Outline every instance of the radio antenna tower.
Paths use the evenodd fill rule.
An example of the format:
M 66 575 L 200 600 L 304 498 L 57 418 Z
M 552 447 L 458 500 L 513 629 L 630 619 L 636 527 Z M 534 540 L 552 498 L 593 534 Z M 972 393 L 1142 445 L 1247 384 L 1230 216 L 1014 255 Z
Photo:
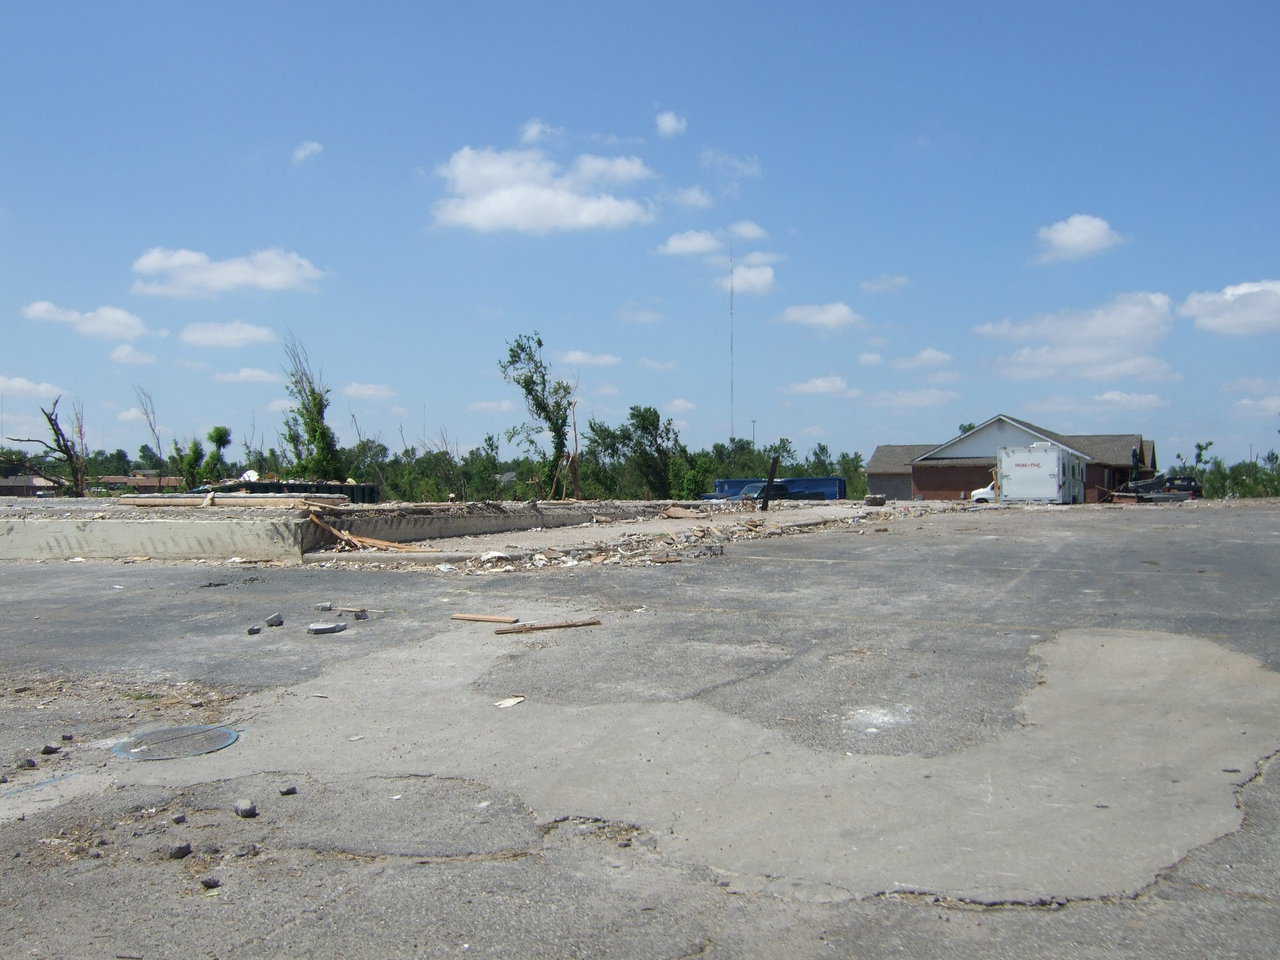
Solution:
M 735 410 L 734 381 L 735 366 L 734 355 L 734 313 L 735 271 L 732 244 L 730 240 L 729 247 L 729 281 L 728 286 L 729 298 L 728 302 L 729 314 L 729 414 L 730 426 L 729 437 L 731 445 L 735 437 L 735 425 L 734 416 Z

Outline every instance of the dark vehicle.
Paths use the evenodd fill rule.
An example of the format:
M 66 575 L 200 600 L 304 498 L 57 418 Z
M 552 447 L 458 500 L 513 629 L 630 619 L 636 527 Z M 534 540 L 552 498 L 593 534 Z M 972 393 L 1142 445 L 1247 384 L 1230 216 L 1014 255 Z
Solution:
M 1163 488 L 1165 492 L 1185 492 L 1190 494 L 1192 498 L 1199 498 L 1203 496 L 1203 490 L 1201 485 L 1194 477 L 1186 476 L 1175 476 L 1166 478 Z
M 772 493 L 770 499 L 785 499 L 842 500 L 847 497 L 847 488 L 845 479 L 841 477 L 801 478 L 782 477 L 774 479 L 775 487 L 786 487 L 787 494 Z M 741 495 L 747 486 L 756 485 L 762 489 L 765 482 L 764 478 L 740 478 L 736 479 L 716 479 L 714 493 L 703 495 L 702 499 L 745 499 Z
M 764 498 L 766 482 L 753 482 L 745 485 L 740 492 L 727 499 L 734 500 L 760 500 Z M 785 483 L 775 482 L 769 489 L 769 500 L 792 499 L 793 495 Z

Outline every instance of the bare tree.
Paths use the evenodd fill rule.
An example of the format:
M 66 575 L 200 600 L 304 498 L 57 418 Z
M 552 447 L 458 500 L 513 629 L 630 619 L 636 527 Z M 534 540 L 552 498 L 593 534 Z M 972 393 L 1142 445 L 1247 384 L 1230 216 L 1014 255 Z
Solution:
M 25 454 L 19 466 L 56 484 L 71 496 L 84 498 L 86 491 L 86 454 L 84 438 L 84 425 L 82 408 L 75 404 L 72 431 L 72 436 L 68 436 L 60 423 L 57 411 L 60 395 L 54 401 L 50 409 L 41 408 L 51 433 L 52 443 L 41 439 L 8 437 L 11 442 L 38 444 L 44 448 L 45 453 L 38 457 Z M 67 475 L 63 476 L 46 468 L 50 457 L 53 463 L 63 465 Z
M 156 488 L 157 493 L 163 492 L 163 488 L 165 458 L 158 433 L 158 423 L 152 397 L 149 392 L 138 385 L 134 385 L 134 389 L 138 404 L 149 430 L 159 462 L 158 474 Z

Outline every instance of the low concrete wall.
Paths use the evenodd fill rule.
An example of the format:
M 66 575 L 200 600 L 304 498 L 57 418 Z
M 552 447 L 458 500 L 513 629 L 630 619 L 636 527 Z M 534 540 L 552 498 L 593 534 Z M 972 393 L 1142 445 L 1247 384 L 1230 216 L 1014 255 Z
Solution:
M 301 563 L 303 554 L 334 542 L 334 538 L 301 513 L 288 516 L 198 517 L 201 508 L 162 508 L 167 516 L 25 517 L 0 518 L 0 559 L 22 560 L 145 556 L 160 559 L 224 559 L 236 557 Z M 526 503 L 399 506 L 326 514 L 326 521 L 336 528 L 356 534 L 397 542 L 431 540 L 588 523 L 597 515 L 615 519 L 657 516 L 667 503 L 604 503 L 530 504 Z
M 210 559 L 244 558 L 300 562 L 303 553 L 322 544 L 322 531 L 307 521 L 296 519 L 199 520 L 57 519 L 0 519 L 0 559 L 21 559 L 114 558 L 136 556 L 169 559 L 205 558 Z
M 606 510 L 588 505 L 536 505 L 521 504 L 477 509 L 464 507 L 449 511 L 436 507 L 390 511 L 369 511 L 329 517 L 328 521 L 336 528 L 353 534 L 397 542 L 406 542 L 488 534 L 512 531 L 569 526 L 590 522 L 593 516 L 603 513 L 611 517 L 640 516 L 639 510 L 620 509 L 613 504 Z

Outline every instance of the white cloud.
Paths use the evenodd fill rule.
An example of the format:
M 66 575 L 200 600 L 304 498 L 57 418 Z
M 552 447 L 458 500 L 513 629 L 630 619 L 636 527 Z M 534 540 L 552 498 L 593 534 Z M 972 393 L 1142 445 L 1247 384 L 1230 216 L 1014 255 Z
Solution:
M 1160 293 L 1123 293 L 1097 308 L 1044 315 L 1018 325 L 1007 320 L 975 326 L 974 332 L 984 336 L 1041 345 L 1023 346 L 1011 354 L 997 358 L 995 367 L 1007 378 L 1017 380 L 1049 380 L 1063 376 L 1087 379 L 1170 380 L 1178 377 L 1166 361 L 1146 351 L 1169 334 L 1173 326 L 1169 297 Z
M 757 178 L 762 176 L 762 167 L 758 158 L 753 156 L 746 156 L 740 157 L 707 148 L 700 153 L 699 160 L 703 167 L 723 174 L 735 179 Z
M 113 349 L 110 354 L 110 359 L 116 363 L 130 365 L 146 365 L 155 363 L 157 359 L 155 355 L 137 349 L 130 344 L 121 344 Z
M 231 383 L 281 383 L 284 379 L 282 374 L 257 368 L 242 367 L 236 372 L 219 372 L 214 375 L 215 381 Z
M 680 414 L 691 412 L 696 409 L 696 404 L 682 397 L 678 397 L 669 401 L 666 406 L 666 410 L 671 413 Z
M 937 370 L 926 375 L 926 381 L 931 384 L 938 385 L 954 383 L 960 380 L 961 376 L 958 372 L 950 370 Z
M 298 253 L 277 248 L 259 250 L 244 256 L 215 261 L 203 252 L 157 247 L 144 252 L 132 265 L 133 271 L 141 277 L 154 279 L 137 279 L 132 286 L 133 293 L 183 298 L 206 297 L 241 289 L 276 291 L 307 289 L 313 281 L 324 276 L 324 272 Z
M 615 385 L 606 383 L 598 386 L 594 391 L 595 395 L 606 396 L 617 396 L 620 392 L 619 388 Z
M 883 364 L 883 355 L 877 352 L 865 352 L 859 354 L 857 360 L 860 366 L 877 366 Z
M 904 370 L 915 369 L 933 368 L 943 366 L 951 362 L 952 358 L 949 354 L 932 347 L 925 347 L 913 356 L 894 360 L 892 364 L 895 368 Z
M 527 145 L 540 142 L 563 133 L 563 128 L 554 127 L 539 118 L 531 118 L 522 125 L 520 135 L 520 142 Z
M 959 395 L 952 391 L 933 388 L 916 390 L 887 391 L 876 394 L 872 399 L 873 404 L 880 407 L 907 408 L 911 409 L 945 405 L 957 399 Z
M 396 391 L 387 385 L 383 384 L 352 382 L 342 388 L 343 395 L 350 398 L 365 400 L 379 400 L 390 399 L 396 395 Z
M 823 436 L 826 432 L 824 428 L 816 425 L 813 425 L 802 428 L 800 432 L 802 435 L 816 437 Z
M 715 281 L 722 289 L 729 290 L 731 286 L 738 294 L 752 294 L 761 295 L 769 293 L 773 288 L 776 274 L 771 266 L 761 265 L 736 265 L 732 272 L 732 281 L 727 277 L 720 277 Z
M 767 231 L 756 222 L 748 220 L 741 220 L 733 223 L 727 228 L 730 234 L 738 238 L 746 240 L 759 240 L 768 237 Z
M 11 396 L 41 398 L 52 398 L 60 395 L 65 392 L 62 388 L 46 382 L 36 382 L 23 377 L 12 377 L 0 375 L 0 394 Z
M 677 190 L 673 196 L 675 202 L 687 207 L 702 209 L 711 207 L 714 202 L 710 194 L 703 188 L 698 185 Z
M 1083 259 L 1097 254 L 1122 242 L 1124 238 L 1114 231 L 1105 219 L 1089 214 L 1076 214 L 1040 229 L 1036 232 L 1043 246 L 1038 258 L 1040 262 Z
M 605 353 L 599 354 L 593 354 L 589 352 L 575 349 L 561 354 L 560 361 L 568 365 L 600 367 L 615 366 L 621 362 L 620 358 L 614 355 Z
M 295 147 L 292 153 L 292 163 L 296 166 L 301 164 L 310 158 L 321 153 L 324 148 L 322 144 L 313 140 L 308 140 L 300 143 Z
M 265 407 L 268 412 L 279 413 L 286 413 L 292 410 L 294 406 L 294 401 L 288 398 L 278 398 L 269 402 Z
M 909 279 L 906 275 L 896 274 L 884 274 L 877 277 L 862 281 L 859 286 L 864 292 L 877 293 L 893 292 L 908 286 Z
M 637 362 L 644 367 L 656 371 L 669 371 L 675 369 L 676 365 L 675 361 L 660 361 L 644 357 Z
M 393 416 L 401 418 L 407 417 L 409 413 L 408 409 L 402 406 L 396 405 L 392 405 L 389 409 L 389 411 Z
M 125 310 L 111 306 L 104 306 L 86 313 L 60 307 L 48 301 L 36 301 L 23 308 L 22 313 L 26 319 L 65 324 L 69 326 L 82 336 L 111 340 L 133 340 L 145 334 L 147 330 L 141 319 Z
M 467 408 L 469 411 L 485 413 L 501 413 L 510 412 L 515 409 L 512 402 L 508 400 L 500 400 L 498 401 L 478 401 L 470 403 Z
M 864 319 L 843 302 L 835 302 L 827 304 L 799 305 L 786 308 L 779 318 L 781 322 L 829 330 L 834 330 L 849 326 L 862 326 L 866 324 Z
M 1223 391 L 1231 393 L 1259 396 L 1269 394 L 1280 393 L 1280 380 L 1272 380 L 1255 377 L 1247 377 L 1234 380 L 1224 384 Z
M 741 263 L 748 266 L 770 265 L 782 262 L 787 258 L 783 255 L 775 252 L 763 251 L 754 251 L 748 253 L 741 258 Z
M 620 228 L 652 220 L 652 212 L 645 204 L 598 190 L 599 183 L 623 184 L 654 176 L 639 158 L 581 155 L 567 174 L 538 149 L 509 150 L 463 147 L 437 169 L 451 195 L 433 206 L 437 224 L 462 227 L 483 233 L 509 231 L 537 234 L 564 231 Z
M 656 251 L 661 254 L 668 255 L 698 255 L 712 253 L 720 249 L 721 243 L 711 232 L 692 230 L 671 235 Z
M 861 395 L 861 391 L 856 389 L 850 389 L 844 377 L 833 375 L 817 377 L 801 382 L 791 384 L 784 388 L 784 392 L 795 395 L 817 395 L 853 398 Z
M 223 323 L 212 322 L 187 324 L 178 335 L 183 342 L 196 346 L 219 348 L 236 348 L 255 343 L 268 343 L 276 341 L 276 335 L 271 329 L 238 321 Z
M 145 420 L 145 414 L 139 407 L 131 407 L 121 411 L 116 416 L 117 421 L 124 422 L 141 422 Z
M 624 323 L 639 325 L 651 325 L 663 321 L 663 313 L 634 303 L 628 303 L 617 310 L 617 319 Z
M 1262 415 L 1271 416 L 1280 415 L 1280 394 L 1255 399 L 1247 398 L 1239 400 L 1235 403 L 1235 407 L 1242 412 L 1251 415 Z
M 1093 397 L 1094 401 L 1107 407 L 1132 411 L 1148 410 L 1160 408 L 1168 405 L 1168 401 L 1159 395 L 1151 393 L 1133 393 L 1118 391 L 1108 391 Z
M 1231 335 L 1248 335 L 1280 332 L 1280 281 L 1268 280 L 1228 286 L 1217 292 L 1200 292 L 1191 294 L 1178 311 L 1183 315 L 1193 318 L 1197 327 L 1215 333 Z
M 653 178 L 656 174 L 640 158 L 633 156 L 620 156 L 606 157 L 590 154 L 584 154 L 576 158 L 566 177 L 566 181 L 588 190 L 595 183 L 625 184 Z
M 664 138 L 673 138 L 686 132 L 688 124 L 686 118 L 671 111 L 664 111 L 657 114 L 655 121 L 656 129 L 659 135 Z

